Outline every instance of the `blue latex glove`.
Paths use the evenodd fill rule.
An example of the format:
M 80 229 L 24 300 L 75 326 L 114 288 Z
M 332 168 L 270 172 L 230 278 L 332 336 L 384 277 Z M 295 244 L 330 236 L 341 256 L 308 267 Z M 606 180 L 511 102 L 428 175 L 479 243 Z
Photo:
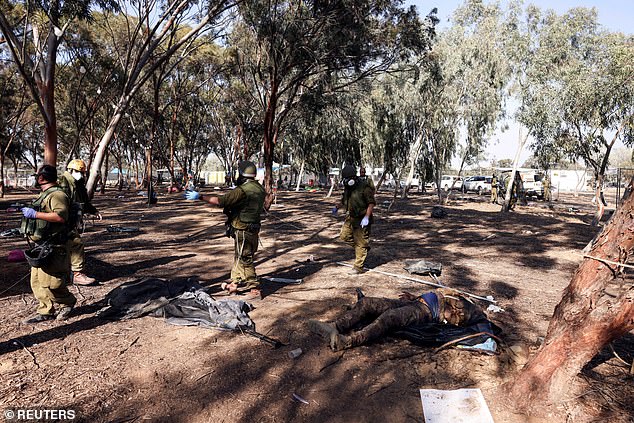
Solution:
M 366 216 L 365 215 L 360 224 L 360 227 L 363 228 L 369 225 L 369 218 Z
M 25 218 L 31 219 L 35 219 L 36 217 L 36 213 L 38 212 L 32 208 L 27 207 L 23 207 L 21 210 Z
M 338 212 L 338 208 L 336 206 L 332 208 L 331 212 L 333 216 L 336 216 Z
M 196 200 L 200 199 L 200 193 L 196 191 L 186 191 L 184 195 L 184 197 L 188 200 Z

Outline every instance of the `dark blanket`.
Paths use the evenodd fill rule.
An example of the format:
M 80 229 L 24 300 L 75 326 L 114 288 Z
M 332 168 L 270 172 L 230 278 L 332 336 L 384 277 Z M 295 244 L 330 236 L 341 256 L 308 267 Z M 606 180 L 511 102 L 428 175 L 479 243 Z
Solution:
M 105 300 L 108 306 L 98 311 L 98 316 L 109 319 L 124 320 L 148 315 L 166 318 L 168 323 L 179 325 L 193 325 L 230 330 L 235 330 L 239 327 L 255 329 L 255 325 L 248 315 L 252 308 L 249 304 L 241 300 L 221 300 L 217 301 L 204 291 L 202 286 L 191 280 L 182 280 L 168 281 L 156 278 L 148 278 L 137 281 L 124 283 L 107 294 Z
M 485 343 L 490 338 L 490 334 L 498 337 L 502 333 L 501 329 L 490 321 L 485 320 L 466 326 L 457 326 L 449 324 L 435 323 L 426 323 L 408 326 L 393 333 L 394 336 L 408 340 L 417 345 L 425 347 L 438 347 L 458 339 L 483 332 L 483 334 L 471 337 L 455 344 L 468 349 L 473 346 Z

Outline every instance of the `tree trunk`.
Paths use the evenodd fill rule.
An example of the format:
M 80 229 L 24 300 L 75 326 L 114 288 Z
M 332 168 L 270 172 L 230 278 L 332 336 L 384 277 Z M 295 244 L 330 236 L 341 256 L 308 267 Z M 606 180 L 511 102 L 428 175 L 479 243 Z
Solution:
M 106 185 L 108 176 L 108 159 L 109 155 L 107 150 L 100 170 L 101 178 L 102 183 L 100 192 L 101 194 L 105 194 Z
M 4 198 L 5 194 L 5 168 L 4 164 L 5 160 L 5 156 L 3 152 L 0 152 L 0 198 Z
M 522 140 L 521 126 L 520 128 L 518 149 L 517 149 L 513 164 L 513 169 L 510 176 L 510 180 L 508 184 L 508 188 L 506 189 L 505 196 L 501 211 L 504 212 L 508 212 L 510 207 L 511 194 L 513 190 L 513 186 L 515 183 L 515 177 L 519 163 L 519 159 L 524 146 L 528 137 L 528 133 Z M 519 186 L 517 189 L 519 194 Z
M 298 175 L 296 183 L 296 187 L 295 191 L 298 192 L 300 191 L 301 181 L 302 180 L 305 166 L 305 160 L 302 160 L 302 163 Z
M 634 197 L 631 193 L 634 186 L 633 177 L 620 207 L 615 213 L 598 237 L 591 250 L 579 266 L 555 310 L 549 326 L 545 342 L 541 349 L 527 364 L 514 380 L 502 388 L 517 407 L 526 410 L 544 403 L 557 403 L 566 399 L 562 396 L 569 391 L 573 380 L 585 364 L 610 342 L 634 329 L 634 289 L 623 289 L 616 298 L 605 294 L 605 288 L 622 273 L 623 267 L 602 261 L 606 260 L 624 264 L 634 251 Z
M 411 147 L 409 161 L 409 169 L 407 178 L 405 186 L 402 193 L 402 199 L 406 199 L 413 179 L 415 167 L 422 147 L 422 132 L 417 138 L 413 146 Z
M 264 137 L 263 141 L 265 173 L 264 182 L 264 188 L 266 192 L 266 196 L 264 206 L 265 210 L 269 210 L 273 200 L 272 184 L 273 158 L 275 139 L 277 135 L 277 129 L 275 125 L 276 110 L 277 104 L 277 91 L 278 87 L 277 83 L 274 79 L 271 81 L 270 96 L 265 113 L 264 120 Z
M 384 170 L 381 175 L 376 185 L 375 193 L 376 192 L 378 192 L 384 182 L 386 178 L 386 171 Z
M 113 136 L 116 128 L 120 120 L 123 115 L 122 108 L 119 108 L 118 112 L 114 114 L 104 134 L 99 142 L 94 159 L 91 164 L 89 177 L 86 188 L 91 198 L 94 194 L 98 178 L 99 171 L 108 147 Z
M 51 83 L 50 89 L 47 83 L 40 91 L 47 116 L 44 123 L 45 128 L 44 145 L 44 164 L 48 164 L 53 166 L 57 166 L 57 132 L 53 92 L 53 88 Z
M 604 178 L 604 174 L 598 174 L 595 183 L 596 183 L 595 192 L 595 198 L 597 210 L 596 211 L 592 221 L 592 226 L 598 226 L 602 218 L 605 211 L 605 202 L 603 190 Z

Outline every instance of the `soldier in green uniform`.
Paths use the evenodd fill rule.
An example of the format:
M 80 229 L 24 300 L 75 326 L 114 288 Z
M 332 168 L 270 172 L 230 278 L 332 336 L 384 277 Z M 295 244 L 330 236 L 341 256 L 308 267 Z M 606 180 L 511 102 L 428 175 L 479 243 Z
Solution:
M 55 318 L 55 304 L 62 305 L 57 315 L 57 320 L 66 320 L 76 302 L 76 298 L 70 293 L 67 287 L 70 279 L 70 267 L 67 242 L 68 232 L 67 222 L 69 218 L 70 202 L 63 190 L 57 186 L 57 172 L 54 166 L 43 165 L 36 174 L 36 184 L 40 186 L 41 193 L 31 206 L 22 208 L 23 218 L 21 225 L 21 231 L 36 247 L 26 252 L 27 258 L 32 266 L 30 282 L 33 293 L 39 303 L 37 313 L 23 322 L 33 324 Z
M 265 190 L 255 179 L 256 175 L 256 167 L 252 162 L 244 161 L 238 165 L 239 175 L 237 182 L 237 187 L 224 196 L 204 196 L 195 191 L 187 191 L 184 196 L 189 200 L 200 200 L 214 206 L 223 207 L 223 211 L 227 216 L 227 235 L 234 239 L 234 263 L 231 272 L 231 283 L 221 285 L 230 293 L 236 293 L 240 289 L 246 287 L 248 299 L 260 299 L 261 295 L 254 264 L 254 255 L 258 248 L 261 214 L 264 208 Z
M 83 160 L 75 159 L 68 164 L 67 169 L 58 181 L 59 185 L 64 191 L 71 201 L 71 209 L 78 206 L 79 210 L 73 210 L 69 224 L 70 233 L 69 236 L 69 247 L 72 277 L 73 283 L 77 285 L 92 285 L 97 281 L 93 278 L 88 276 L 84 273 L 85 253 L 84 243 L 82 241 L 78 227 L 80 220 L 81 214 L 95 214 L 100 221 L 102 216 L 92 204 L 85 185 L 85 179 L 86 165 Z
M 374 189 L 375 189 L 375 186 L 373 181 L 372 178 L 367 176 L 365 167 L 361 167 L 359 171 L 359 179 L 365 182 L 369 185 Z
M 336 215 L 340 207 L 345 207 L 347 213 L 345 221 L 340 234 L 340 239 L 355 248 L 355 260 L 353 268 L 350 273 L 354 275 L 363 273 L 363 269 L 369 249 L 369 240 L 373 216 L 373 209 L 375 205 L 375 191 L 374 187 L 364 180 L 357 177 L 355 167 L 348 165 L 342 169 L 342 175 L 344 187 L 344 191 L 341 202 L 332 209 L 332 214 Z
M 438 289 L 418 296 L 404 292 L 396 299 L 363 296 L 342 316 L 331 323 L 309 320 L 308 325 L 309 330 L 325 338 L 334 352 L 358 346 L 373 341 L 393 331 L 412 325 L 423 323 L 440 323 L 458 326 L 466 326 L 486 319 L 484 312 L 471 301 L 449 289 Z M 350 331 L 361 323 L 371 321 L 365 327 L 356 331 Z
M 491 203 L 497 203 L 498 199 L 498 181 L 496 173 L 493 173 L 491 183 Z
M 543 198 L 545 202 L 550 202 L 552 201 L 551 194 L 551 183 L 549 178 L 548 175 L 545 175 L 542 181 L 543 193 Z

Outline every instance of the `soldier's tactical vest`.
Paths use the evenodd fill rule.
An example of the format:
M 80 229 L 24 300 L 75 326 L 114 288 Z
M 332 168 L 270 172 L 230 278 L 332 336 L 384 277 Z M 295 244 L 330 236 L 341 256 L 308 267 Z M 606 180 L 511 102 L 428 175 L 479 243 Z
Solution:
M 345 202 L 346 208 L 352 217 L 357 218 L 362 217 L 366 214 L 367 206 L 364 196 L 364 191 L 368 184 L 368 182 L 360 178 L 357 181 L 357 185 L 351 190 L 345 192 Z
M 67 227 L 65 224 L 53 223 L 40 219 L 28 219 L 23 216 L 20 227 L 20 233 L 24 235 L 30 240 L 38 243 L 48 241 L 55 243 L 62 243 L 67 241 L 63 238 L 67 237 Z M 32 203 L 31 207 L 37 212 L 44 212 L 43 208 L 43 204 L 48 197 L 55 192 L 64 190 L 57 186 L 53 186 L 40 194 L 40 196 Z
M 237 187 L 244 192 L 247 197 L 238 215 L 240 221 L 247 224 L 256 224 L 260 223 L 260 216 L 264 208 L 265 190 L 260 184 L 254 181 L 249 181 Z

